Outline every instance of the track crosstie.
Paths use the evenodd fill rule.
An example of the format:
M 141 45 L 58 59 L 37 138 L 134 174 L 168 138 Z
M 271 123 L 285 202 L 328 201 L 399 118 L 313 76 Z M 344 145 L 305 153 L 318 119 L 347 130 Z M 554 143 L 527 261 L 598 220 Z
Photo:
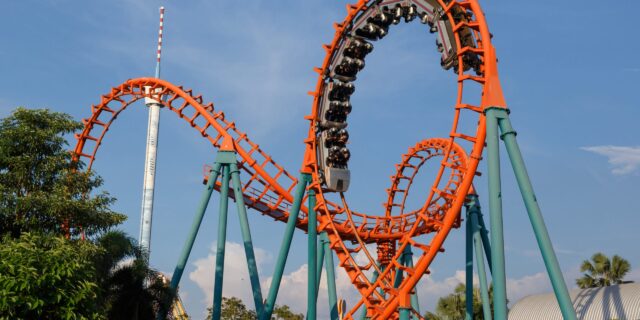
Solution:
M 311 93 L 313 100 L 311 112 L 306 118 L 310 123 L 301 170 L 313 177 L 308 189 L 314 189 L 317 199 L 318 232 L 326 231 L 340 265 L 347 273 L 361 296 L 345 314 L 350 320 L 364 306 L 372 319 L 397 319 L 399 308 L 411 308 L 409 298 L 419 280 L 426 274 L 436 255 L 443 250 L 442 246 L 451 229 L 460 226 L 460 211 L 477 173 L 486 135 L 484 109 L 491 107 L 505 107 L 497 74 L 496 57 L 484 16 L 477 0 L 410 0 L 362 1 L 347 6 L 347 14 L 343 22 L 334 24 L 335 34 L 333 41 L 325 46 L 326 55 L 321 67 L 315 69 L 319 75 L 316 87 Z M 349 207 L 346 194 L 329 186 L 326 173 L 329 167 L 348 171 L 348 152 L 338 145 L 332 149 L 327 137 L 346 128 L 346 116 L 351 107 L 349 97 L 353 91 L 357 72 L 364 67 L 364 57 L 372 48 L 372 43 L 384 37 L 390 26 L 399 22 L 394 20 L 421 21 L 436 35 L 438 50 L 442 53 L 441 66 L 457 74 L 457 99 L 451 103 L 452 125 L 448 137 L 422 140 L 408 151 L 396 168 L 381 215 L 354 211 Z M 298 179 L 280 165 L 210 103 L 205 103 L 202 96 L 163 80 L 152 78 L 139 78 L 126 81 L 102 96 L 99 103 L 91 107 L 92 116 L 83 120 L 84 130 L 76 136 L 75 159 L 86 161 L 90 170 L 100 146 L 114 120 L 133 103 L 145 97 L 155 99 L 186 122 L 210 142 L 214 150 L 220 150 L 223 141 L 232 141 L 243 175 L 243 194 L 246 205 L 278 221 L 286 222 L 290 214 L 298 215 L 296 226 L 306 231 L 309 208 L 302 206 L 299 213 L 290 212 L 293 196 Z M 426 196 L 422 207 L 410 210 L 406 209 L 406 200 L 418 172 L 425 163 L 434 158 L 439 158 L 439 169 L 431 187 L 413 193 Z M 415 263 L 411 266 L 400 264 L 400 257 L 408 246 L 415 251 Z M 462 132 L 459 125 L 462 117 L 476 124 L 472 132 Z M 481 88 L 481 95 L 466 94 L 465 89 L 470 83 Z M 365 256 L 368 262 L 361 266 L 354 257 L 359 254 Z M 369 276 L 374 269 L 379 274 L 375 280 Z M 377 254 L 370 253 L 368 247 L 376 246 Z

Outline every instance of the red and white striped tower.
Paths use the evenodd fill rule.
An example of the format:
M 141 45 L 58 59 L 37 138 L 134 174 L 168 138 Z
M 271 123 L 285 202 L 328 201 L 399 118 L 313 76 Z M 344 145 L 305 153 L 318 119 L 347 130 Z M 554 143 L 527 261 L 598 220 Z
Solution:
M 153 209 L 153 202 L 155 186 L 155 178 L 157 149 L 159 126 L 159 113 L 162 106 L 159 97 L 157 99 L 149 98 L 145 98 L 145 103 L 149 108 L 149 116 L 147 136 L 146 155 L 145 163 L 141 218 L 139 242 L 141 247 L 150 255 L 151 241 L 151 232 Z M 160 79 L 160 68 L 164 18 L 164 7 L 160 7 L 160 20 L 158 37 L 157 58 L 155 77 Z

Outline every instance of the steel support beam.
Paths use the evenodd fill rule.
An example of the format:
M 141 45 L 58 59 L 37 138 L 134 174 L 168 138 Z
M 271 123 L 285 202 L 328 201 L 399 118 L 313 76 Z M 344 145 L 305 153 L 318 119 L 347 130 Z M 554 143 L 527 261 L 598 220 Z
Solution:
M 292 240 L 300 209 L 304 196 L 307 185 L 311 180 L 311 174 L 301 173 L 298 182 L 289 216 L 287 222 L 285 231 L 274 271 L 268 296 L 264 306 L 264 311 L 261 320 L 270 320 L 272 314 L 286 264 L 291 245 Z
M 477 210 L 476 211 L 476 215 L 478 219 L 478 223 L 480 230 L 480 235 L 482 239 L 482 244 L 484 251 L 485 255 L 487 258 L 487 264 L 489 268 L 489 272 L 492 273 L 492 264 L 491 247 L 487 229 L 485 225 L 484 220 L 481 209 L 479 199 L 478 201 L 476 196 L 475 206 Z
M 411 308 L 407 308 L 401 307 L 399 311 L 399 320 L 410 320 L 411 312 Z
M 488 164 L 489 198 L 491 236 L 492 252 L 491 250 L 492 266 L 494 315 L 497 320 L 507 320 L 507 314 L 506 279 L 503 227 L 500 168 L 499 141 L 499 129 L 498 120 L 496 113 L 503 109 L 492 107 L 485 110 L 487 135 L 486 138 Z
M 326 274 L 328 290 L 328 296 L 330 312 L 330 320 L 338 320 L 337 294 L 336 293 L 335 270 L 333 258 L 333 252 L 330 247 L 330 241 L 326 232 L 322 232 L 320 235 L 320 240 L 323 248 Z
M 362 304 L 362 306 L 360 309 L 361 311 L 360 316 L 360 320 L 363 320 L 368 319 L 367 316 L 367 308 L 366 304 Z M 373 272 L 373 276 L 371 282 L 371 283 L 375 283 L 377 280 L 379 275 L 376 269 Z
M 413 262 L 413 253 L 411 247 L 411 245 L 407 245 L 404 250 L 403 258 L 404 260 L 403 262 L 405 266 L 412 268 L 414 267 Z M 410 297 L 411 303 L 412 308 L 418 312 L 419 313 L 420 313 L 420 309 L 417 290 L 414 286 L 413 292 Z
M 466 231 L 465 236 L 465 320 L 473 320 L 473 248 L 473 226 L 471 222 L 471 214 L 470 210 L 469 203 L 465 203 L 467 213 L 466 217 L 465 226 Z
M 221 163 L 216 162 L 213 167 L 209 176 L 205 191 L 204 191 L 189 234 L 184 246 L 173 274 L 171 280 L 170 288 L 175 292 L 176 292 L 184 270 L 186 263 L 188 259 L 201 224 L 202 220 L 207 208 L 211 195 L 214 190 L 215 181 L 216 181 L 220 173 Z
M 323 245 L 322 234 L 321 232 L 320 236 L 320 240 L 318 241 L 317 250 L 316 272 L 316 278 L 317 282 L 316 287 L 316 297 L 320 296 L 319 295 L 319 289 L 321 281 L 322 275 L 322 270 L 324 262 L 325 253 Z
M 220 196 L 219 215 L 216 257 L 216 259 L 213 302 L 212 319 L 220 319 L 221 315 L 222 292 L 223 286 L 224 264 L 225 257 L 226 239 L 228 208 L 228 202 L 229 182 L 230 178 L 229 167 L 226 165 L 222 167 L 223 173 L 221 184 Z
M 229 164 L 233 188 L 237 208 L 243 240 L 248 267 L 253 297 L 257 315 L 259 317 L 261 316 L 263 308 L 263 303 L 262 294 L 252 240 L 248 220 L 246 208 L 244 201 L 244 196 L 242 190 L 242 185 L 240 180 L 238 167 L 235 161 Z
M 315 190 L 309 190 L 308 221 L 308 282 L 307 286 L 308 288 L 307 317 L 308 320 L 315 320 L 317 315 L 317 289 L 316 291 L 317 283 L 316 275 L 317 251 L 317 216 L 315 210 L 316 203 Z
M 549 276 L 564 319 L 569 320 L 577 319 L 576 313 L 570 298 L 568 290 L 565 282 L 546 227 L 529 177 L 526 168 L 523 158 L 516 140 L 516 133 L 511 125 L 507 111 L 503 109 L 494 111 L 500 113 L 499 124 L 502 133 L 501 137 L 505 144 L 524 203 L 526 208 Z
M 471 210 L 469 217 L 471 221 L 471 226 L 473 233 L 473 240 L 475 247 L 476 263 L 480 286 L 480 292 L 483 309 L 483 316 L 485 320 L 491 320 L 492 318 L 490 302 L 488 291 L 488 283 L 486 275 L 485 264 L 484 260 L 481 230 L 478 220 L 477 211 Z

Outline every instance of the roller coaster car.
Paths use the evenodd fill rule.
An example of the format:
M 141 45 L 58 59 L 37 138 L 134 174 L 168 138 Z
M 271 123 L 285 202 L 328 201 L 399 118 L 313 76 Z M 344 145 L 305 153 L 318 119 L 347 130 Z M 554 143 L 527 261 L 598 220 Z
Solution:
M 350 181 L 350 172 L 348 169 L 344 169 L 327 167 L 324 170 L 324 175 L 326 186 L 330 190 L 338 192 L 344 192 L 348 189 Z
M 332 52 L 330 62 L 322 74 L 323 88 L 320 96 L 316 118 L 316 147 L 318 171 L 322 175 L 321 179 L 326 191 L 343 192 L 348 189 L 350 177 L 348 166 L 349 152 L 345 145 L 346 141 L 338 143 L 331 131 L 346 128 L 348 115 L 351 110 L 350 96 L 355 92 L 354 82 L 357 77 L 357 73 L 365 67 L 365 58 L 373 49 L 373 45 L 369 42 L 381 39 L 387 34 L 390 25 L 397 24 L 404 18 L 407 23 L 417 18 L 422 23 L 428 25 L 431 32 L 436 34 L 436 46 L 441 55 L 441 66 L 446 70 L 452 70 L 456 73 L 460 72 L 459 67 L 461 61 L 464 73 L 472 68 L 478 75 L 482 74 L 482 62 L 476 53 L 469 50 L 460 56 L 457 51 L 456 31 L 462 48 L 477 47 L 472 29 L 466 25 L 472 18 L 473 13 L 462 7 L 456 6 L 449 8 L 451 15 L 447 15 L 439 0 L 407 0 L 400 3 L 394 2 L 376 1 L 353 20 L 341 35 Z

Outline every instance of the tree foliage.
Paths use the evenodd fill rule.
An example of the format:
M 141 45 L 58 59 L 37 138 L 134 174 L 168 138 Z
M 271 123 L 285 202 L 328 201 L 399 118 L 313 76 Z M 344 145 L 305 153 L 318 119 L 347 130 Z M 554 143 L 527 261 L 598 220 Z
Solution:
M 224 297 L 222 298 L 221 315 L 221 320 L 230 320 L 234 319 L 241 320 L 252 320 L 257 319 L 256 313 L 252 310 L 248 310 L 247 308 L 241 300 L 235 297 L 228 298 Z
M 238 298 L 234 297 L 228 298 L 223 296 L 222 300 L 221 313 L 221 320 L 254 320 L 258 318 L 255 311 L 247 309 L 246 305 Z M 297 314 L 292 311 L 288 305 L 275 305 L 271 319 L 274 320 L 304 320 L 304 314 Z M 212 319 L 212 308 L 208 308 L 208 320 Z
M 89 236 L 106 230 L 124 221 L 126 217 L 111 210 L 110 206 L 115 200 L 104 192 L 91 195 L 93 190 L 101 187 L 103 180 L 92 173 L 82 172 L 83 163 L 72 161 L 72 155 L 64 149 L 68 144 L 64 137 L 83 126 L 66 114 L 53 112 L 45 109 L 33 110 L 18 108 L 9 116 L 0 121 L 0 234 L 8 233 L 16 239 L 21 233 L 35 230 L 46 233 L 63 234 L 67 232 L 77 234 L 82 230 Z
M 453 293 L 439 299 L 436 306 L 436 313 L 428 312 L 424 315 L 424 318 L 430 320 L 443 320 L 464 319 L 466 314 L 466 294 L 465 296 L 466 287 L 464 284 L 460 284 L 455 288 Z M 479 288 L 474 288 L 473 293 L 473 319 L 482 320 L 483 318 L 483 309 L 480 292 Z M 493 309 L 493 297 L 491 287 L 489 290 L 489 298 L 490 304 Z
M 104 251 L 98 256 L 97 264 L 100 287 L 104 290 L 104 300 L 109 319 L 142 319 L 154 320 L 157 312 L 169 313 L 171 309 L 173 300 L 173 293 L 159 272 L 149 268 L 146 255 L 136 244 L 134 240 L 120 231 L 109 231 L 96 241 Z
M 17 239 L 5 236 L 0 247 L 0 319 L 101 319 L 101 307 L 97 298 L 99 293 L 94 265 L 94 258 L 98 250 L 95 246 L 87 242 L 67 240 L 58 236 L 24 233 Z
M 289 306 L 285 305 L 279 306 L 281 305 L 276 305 L 273 312 L 272 319 L 279 320 L 303 320 L 305 315 L 301 313 L 297 314 L 292 311 Z
M 587 260 L 584 260 L 579 271 L 584 272 L 583 277 L 576 279 L 576 284 L 583 289 L 588 288 L 609 286 L 615 284 L 619 284 L 623 283 L 624 276 L 629 272 L 631 267 L 629 262 L 617 255 L 614 255 L 611 259 L 602 253 L 598 252 L 591 257 L 591 261 Z
M 72 160 L 72 155 L 64 149 L 68 145 L 64 137 L 83 126 L 68 115 L 47 110 L 30 110 L 18 108 L 7 118 L 0 120 L 0 235 L 2 243 L 0 250 L 0 319 L 97 319 L 101 318 L 122 319 L 155 319 L 155 313 L 160 310 L 169 311 L 173 295 L 159 274 L 147 266 L 147 258 L 132 239 L 121 232 L 108 232 L 111 228 L 125 220 L 125 216 L 110 209 L 115 200 L 105 192 L 95 192 L 102 184 L 102 179 L 90 172 L 82 172 L 83 164 Z M 85 241 L 75 240 L 80 232 L 89 237 Z

